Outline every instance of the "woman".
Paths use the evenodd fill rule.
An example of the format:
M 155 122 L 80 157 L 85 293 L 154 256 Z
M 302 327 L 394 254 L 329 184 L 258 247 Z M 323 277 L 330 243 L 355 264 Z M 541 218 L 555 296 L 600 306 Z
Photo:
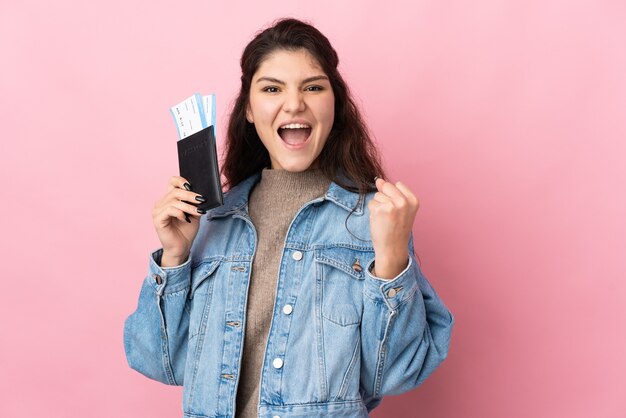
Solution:
M 419 202 L 405 184 L 383 181 L 382 172 L 375 149 L 337 67 L 339 58 L 326 37 L 313 27 L 297 20 L 285 19 L 257 35 L 246 48 L 241 59 L 242 87 L 230 118 L 225 161 L 222 168 L 229 187 L 223 205 L 204 214 L 186 202 L 203 201 L 180 176 L 171 177 L 166 195 L 154 206 L 153 221 L 163 248 L 151 253 L 149 274 L 143 284 L 137 309 L 125 323 L 125 348 L 130 366 L 149 377 L 168 384 L 184 386 L 184 417 L 311 417 L 326 416 L 365 417 L 388 394 L 399 394 L 419 385 L 446 358 L 453 318 L 421 273 L 414 256 L 411 229 Z M 188 223 L 184 215 L 193 215 Z

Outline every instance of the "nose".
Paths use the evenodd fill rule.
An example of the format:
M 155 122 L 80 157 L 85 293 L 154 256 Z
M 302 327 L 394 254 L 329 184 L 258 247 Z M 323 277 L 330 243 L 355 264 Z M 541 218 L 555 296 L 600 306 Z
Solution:
M 288 113 L 295 113 L 304 111 L 306 107 L 302 93 L 298 90 L 294 90 L 287 92 L 285 96 L 285 100 L 283 104 L 283 110 Z

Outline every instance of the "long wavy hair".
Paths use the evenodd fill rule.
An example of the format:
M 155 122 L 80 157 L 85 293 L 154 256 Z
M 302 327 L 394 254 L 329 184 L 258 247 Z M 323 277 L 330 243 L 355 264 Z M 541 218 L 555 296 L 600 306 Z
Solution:
M 251 175 L 263 169 L 271 166 L 270 156 L 260 139 L 253 124 L 246 120 L 246 111 L 249 101 L 252 78 L 264 60 L 277 50 L 297 51 L 305 50 L 315 58 L 329 79 L 335 98 L 334 122 L 324 147 L 317 160 L 319 167 L 326 177 L 348 190 L 362 194 L 375 190 L 374 177 L 385 177 L 379 155 L 359 111 L 350 94 L 348 87 L 338 71 L 339 58 L 329 41 L 321 32 L 311 25 L 296 19 L 288 18 L 276 21 L 272 26 L 258 33 L 246 47 L 241 58 L 241 88 L 229 119 L 224 161 L 222 165 L 222 173 L 226 180 L 225 187 L 232 188 Z

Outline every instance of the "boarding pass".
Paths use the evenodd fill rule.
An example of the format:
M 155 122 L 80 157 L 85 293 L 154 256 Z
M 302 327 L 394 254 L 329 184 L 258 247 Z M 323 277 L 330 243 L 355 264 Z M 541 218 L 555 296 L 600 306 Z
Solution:
M 179 140 L 183 139 L 210 126 L 215 126 L 215 94 L 203 96 L 197 93 L 169 109 L 175 121 L 179 136 Z

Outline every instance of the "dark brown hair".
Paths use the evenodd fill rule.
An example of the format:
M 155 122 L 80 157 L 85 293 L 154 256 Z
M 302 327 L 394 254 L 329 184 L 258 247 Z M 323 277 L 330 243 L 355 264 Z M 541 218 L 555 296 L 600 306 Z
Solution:
M 229 120 L 224 161 L 222 165 L 222 173 L 226 179 L 226 187 L 232 188 L 251 175 L 271 165 L 269 154 L 258 136 L 254 126 L 246 118 L 246 110 L 248 105 L 252 78 L 263 61 L 276 50 L 294 51 L 304 49 L 314 57 L 328 77 L 335 97 L 335 108 L 334 123 L 324 147 L 317 160 L 319 167 L 327 177 L 346 189 L 362 194 L 376 189 L 373 184 L 375 176 L 386 178 L 376 149 L 358 109 L 351 97 L 348 87 L 337 69 L 339 61 L 337 54 L 326 37 L 314 27 L 304 22 L 294 19 L 282 19 L 277 21 L 270 27 L 258 33 L 246 47 L 241 58 L 241 89 L 235 103 Z

